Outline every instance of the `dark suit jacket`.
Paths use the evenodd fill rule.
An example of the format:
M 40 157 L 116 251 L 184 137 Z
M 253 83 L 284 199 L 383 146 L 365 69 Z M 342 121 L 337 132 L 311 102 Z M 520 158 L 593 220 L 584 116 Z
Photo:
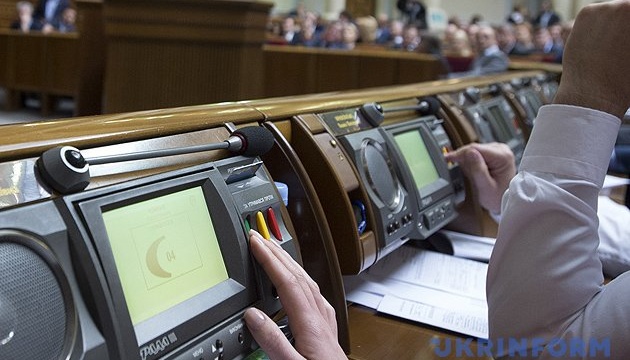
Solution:
M 546 27 L 559 23 L 561 20 L 559 16 L 559 15 L 554 12 L 550 12 L 549 14 L 550 16 L 548 21 L 547 24 L 541 24 L 541 19 L 544 13 L 544 12 L 538 15 L 534 20 L 534 25 L 543 26 L 543 25 Z
M 70 6 L 70 0 L 59 0 L 58 4 L 54 12 L 53 18 L 50 22 L 56 29 L 61 21 L 63 11 Z M 47 22 L 45 18 L 45 13 L 46 5 L 49 0 L 40 0 L 35 9 L 33 15 L 34 19 L 38 20 L 40 23 L 44 24 Z
M 471 75 L 482 75 L 499 73 L 503 72 L 507 70 L 509 66 L 509 59 L 506 54 L 500 51 L 498 51 L 488 55 L 482 55 L 476 58 L 471 65 L 470 71 Z

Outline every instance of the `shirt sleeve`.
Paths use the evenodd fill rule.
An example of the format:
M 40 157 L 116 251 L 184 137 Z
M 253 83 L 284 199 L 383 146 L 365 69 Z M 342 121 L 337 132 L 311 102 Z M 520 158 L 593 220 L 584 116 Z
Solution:
M 495 246 L 489 265 L 487 292 L 489 311 L 490 340 L 495 342 L 528 341 L 531 355 L 541 355 L 534 346 L 542 347 L 542 358 L 558 358 L 550 346 L 552 339 L 562 339 L 566 345 L 573 341 L 594 342 L 603 352 L 607 343 L 613 354 L 622 354 L 625 359 L 630 353 L 630 300 L 630 276 L 622 275 L 604 287 L 601 263 L 597 256 L 598 236 L 597 201 L 620 123 L 616 117 L 598 111 L 566 105 L 549 105 L 541 108 L 523 157 L 518 174 L 512 181 L 502 203 L 502 217 Z M 495 357 L 509 356 L 510 348 L 495 349 Z

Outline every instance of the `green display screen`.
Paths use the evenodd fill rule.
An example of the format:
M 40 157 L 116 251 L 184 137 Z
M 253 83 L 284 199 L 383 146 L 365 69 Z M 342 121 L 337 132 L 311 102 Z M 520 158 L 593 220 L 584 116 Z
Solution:
M 423 140 L 419 130 L 413 130 L 394 135 L 394 138 L 410 170 L 415 183 L 419 190 L 439 179 L 439 175 L 433 161 Z
M 202 189 L 195 187 L 104 212 L 103 218 L 131 319 L 134 325 L 150 318 L 228 279 L 228 275 Z

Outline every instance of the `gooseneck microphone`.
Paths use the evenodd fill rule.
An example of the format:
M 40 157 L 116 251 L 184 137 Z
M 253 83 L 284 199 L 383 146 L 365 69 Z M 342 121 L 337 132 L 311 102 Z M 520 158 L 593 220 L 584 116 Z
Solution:
M 155 158 L 169 156 L 224 149 L 236 154 L 252 157 L 265 154 L 273 147 L 274 139 L 270 131 L 265 128 L 256 126 L 251 126 L 239 129 L 233 132 L 230 137 L 223 142 L 192 146 L 113 155 L 90 158 L 84 158 L 79 149 L 69 146 L 55 147 L 44 152 L 36 162 L 36 168 L 43 181 L 54 190 L 62 194 L 68 194 L 85 189 L 90 183 L 89 165 L 94 165 Z
M 430 115 L 436 115 L 440 109 L 441 106 L 439 101 L 434 97 L 426 97 L 419 100 L 417 105 L 396 107 L 388 108 L 384 109 L 385 113 L 400 111 L 415 111 L 423 116 Z

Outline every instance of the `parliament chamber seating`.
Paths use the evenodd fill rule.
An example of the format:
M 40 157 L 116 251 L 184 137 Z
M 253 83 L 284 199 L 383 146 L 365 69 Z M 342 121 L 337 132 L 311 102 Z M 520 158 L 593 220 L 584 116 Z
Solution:
M 517 95 L 526 89 L 533 91 L 542 105 L 557 85 L 547 71 L 521 70 L 494 76 L 427 82 L 317 94 L 241 101 L 81 117 L 35 123 L 2 126 L 7 139 L 0 145 L 0 257 L 9 257 L 8 244 L 21 244 L 28 256 L 42 259 L 52 270 L 42 270 L 61 285 L 51 285 L 58 294 L 53 300 L 70 330 L 51 340 L 38 337 L 39 329 L 54 326 L 42 318 L 23 330 L 36 342 L 73 358 L 84 352 L 86 359 L 137 358 L 137 350 L 148 352 L 150 358 L 190 354 L 192 358 L 224 351 L 229 358 L 231 350 L 247 351 L 251 339 L 246 332 L 236 342 L 227 335 L 218 351 L 215 329 L 229 330 L 223 322 L 212 329 L 200 329 L 198 316 L 194 335 L 186 323 L 177 334 L 165 331 L 164 336 L 138 349 L 127 311 L 112 289 L 112 297 L 104 299 L 110 281 L 119 281 L 110 261 L 85 254 L 104 246 L 91 242 L 99 231 L 75 231 L 96 214 L 84 210 L 100 198 L 179 181 L 218 168 L 226 181 L 214 180 L 231 190 L 234 200 L 242 195 L 230 184 L 253 184 L 266 178 L 289 185 L 287 205 L 273 202 L 277 215 L 266 213 L 260 217 L 274 217 L 281 225 L 281 235 L 294 241 L 298 258 L 336 311 L 340 343 L 351 359 L 391 359 L 436 358 L 433 339 L 459 339 L 459 334 L 386 316 L 346 301 L 341 276 L 360 273 L 410 239 L 425 239 L 441 227 L 484 236 L 496 235 L 496 226 L 479 204 L 476 195 L 455 164 L 435 165 L 442 179 L 461 179 L 461 184 L 448 183 L 444 203 L 433 203 L 419 212 L 410 207 L 400 221 L 414 219 L 409 234 L 397 239 L 401 226 L 383 220 L 403 207 L 380 206 L 376 199 L 387 199 L 382 186 L 388 182 L 369 170 L 391 165 L 394 150 L 380 151 L 388 136 L 394 138 L 410 125 L 419 129 L 425 144 L 430 139 L 429 154 L 440 154 L 471 142 L 510 141 L 505 134 L 515 137 L 517 151 L 527 138 L 522 124 L 528 123 L 527 96 Z M 274 147 L 254 160 L 237 160 L 233 153 L 224 149 L 130 161 L 89 165 L 89 182 L 86 189 L 68 195 L 54 187 L 42 167 L 42 154 L 61 146 L 76 147 L 87 161 L 100 157 L 225 142 L 232 132 L 252 126 L 265 128 L 273 135 Z M 41 220 L 12 223 L 18 215 L 45 213 L 51 210 L 51 219 L 63 218 L 53 230 Z M 479 128 L 474 120 L 490 122 L 488 105 L 497 104 L 508 122 Z M 233 225 L 243 238 L 246 225 L 263 231 L 266 225 L 244 216 Z M 411 201 L 415 201 L 402 173 L 391 171 L 392 181 L 401 180 Z M 233 203 L 255 208 L 269 199 L 263 196 L 250 202 Z M 13 315 L 18 319 L 33 310 L 25 304 Z M 26 273 L 26 264 L 17 263 L 9 273 Z M 0 290 L 0 300 L 13 296 Z M 23 288 L 38 286 L 25 280 Z M 241 322 L 232 327 L 243 333 Z M 271 233 L 278 241 L 281 236 L 272 229 Z M 238 215 L 247 213 L 234 205 Z M 30 350 L 31 343 L 18 345 Z M 71 158 L 60 161 L 75 164 Z M 281 311 L 275 319 L 283 321 Z M 269 198 L 280 197 L 274 191 Z M 47 298 L 39 306 L 48 306 Z

